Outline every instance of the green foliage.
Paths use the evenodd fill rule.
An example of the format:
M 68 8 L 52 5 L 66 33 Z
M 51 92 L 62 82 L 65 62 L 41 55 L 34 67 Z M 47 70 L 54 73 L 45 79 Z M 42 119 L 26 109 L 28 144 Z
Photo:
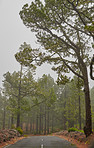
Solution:
M 9 100 L 8 98 L 8 104 L 7 108 L 11 113 L 11 114 L 19 116 L 20 113 L 20 117 L 23 111 L 29 111 L 30 109 L 30 105 L 27 99 L 27 98 L 29 95 L 33 95 L 34 96 L 37 90 L 37 83 L 34 81 L 33 74 L 30 69 L 28 70 L 24 73 L 23 68 L 22 70 L 22 66 L 21 65 L 21 70 L 17 72 L 15 70 L 12 74 L 8 72 L 5 74 L 4 75 L 3 87 L 4 87 L 3 93 L 8 96 Z
M 94 32 L 94 21 L 91 26 L 85 26 L 85 30 L 86 29 L 89 31 Z
M 67 77 L 67 74 L 65 76 L 64 73 L 68 73 L 71 71 L 75 75 L 82 79 L 83 79 L 85 90 L 89 90 L 87 68 L 88 67 L 90 62 L 89 53 L 92 49 L 91 50 L 92 37 L 94 40 L 93 26 L 89 27 L 87 26 L 93 23 L 92 19 L 93 13 L 92 1 L 85 2 L 84 0 L 80 1 L 64 0 L 66 1 L 58 0 L 60 1 L 54 0 L 46 0 L 44 4 L 39 0 L 35 0 L 37 1 L 32 2 L 30 6 L 28 5 L 24 5 L 24 6 L 20 12 L 20 16 L 25 26 L 31 29 L 30 30 L 36 33 L 37 40 L 43 47 L 43 53 L 38 55 L 35 51 L 36 57 L 37 58 L 31 58 L 31 65 L 35 60 L 37 64 L 37 65 L 41 65 L 42 63 L 47 62 L 51 64 L 53 63 L 56 66 L 52 69 L 57 72 L 58 76 L 58 81 L 56 81 L 60 84 L 65 84 L 69 82 L 69 77 Z M 90 128 L 90 133 L 92 132 L 91 127 L 91 113 L 90 96 L 89 91 L 84 91 L 85 95 L 86 105 L 86 127 L 87 125 L 89 130 Z M 71 124 L 74 124 L 74 120 L 72 119 L 73 109 L 71 115 L 72 116 L 68 116 L 69 120 L 71 119 Z M 27 55 L 23 58 L 28 62 L 28 57 Z M 72 109 L 72 104 L 70 100 L 69 105 Z M 87 118 L 88 111 L 90 113 Z M 32 56 L 32 52 L 33 51 L 29 52 Z M 86 27 L 87 29 L 84 28 Z M 87 122 L 89 121 L 90 123 Z
M 13 123 L 11 127 L 13 129 L 15 129 L 15 125 Z
M 78 129 L 73 127 L 71 128 L 70 129 L 69 127 L 68 132 L 73 132 L 78 131 Z
M 81 110 L 81 123 L 82 127 L 83 127 L 85 120 L 85 108 L 84 103 L 85 105 L 84 99 L 84 95 L 82 89 L 82 85 L 80 85 L 80 92 L 78 92 L 78 84 L 77 86 L 78 79 L 77 77 L 73 77 L 73 80 L 69 83 L 65 85 L 58 85 L 55 83 L 53 78 L 49 75 L 43 75 L 42 78 L 40 78 L 37 80 L 38 90 L 34 96 L 30 94 L 27 95 L 27 97 L 22 98 L 21 103 L 21 122 L 24 123 L 25 123 L 23 127 L 27 127 L 23 129 L 27 131 L 24 133 L 29 133 L 30 127 L 31 122 L 32 124 L 32 128 L 33 128 L 33 124 L 35 128 L 33 132 L 33 129 L 32 129 L 32 133 L 37 134 L 38 134 L 38 131 L 36 131 L 36 125 L 38 122 L 38 130 L 41 123 L 41 128 L 44 127 L 45 129 L 45 122 L 47 126 L 48 124 L 48 117 L 49 119 L 49 134 L 50 132 L 54 132 L 56 128 L 58 131 L 62 130 L 66 130 L 70 128 L 71 127 L 79 127 L 79 104 L 78 97 L 80 94 L 81 102 L 81 106 L 80 104 Z M 16 98 L 12 97 L 14 98 L 11 98 L 7 99 L 8 106 L 6 109 L 9 113 L 6 112 L 7 116 L 6 119 L 9 125 L 9 118 L 12 117 L 13 117 L 13 123 L 15 126 L 16 120 L 16 112 L 19 111 L 15 109 L 16 103 Z M 0 127 L 2 128 L 2 124 L 3 122 L 2 117 L 4 105 L 5 100 L 6 99 L 1 96 L 0 99 L 1 106 L 0 111 L 0 119 L 1 119 L 0 124 L 1 126 Z M 91 91 L 92 110 L 93 124 L 93 128 L 94 126 L 94 98 L 94 88 L 92 88 Z M 44 129 L 40 129 L 42 135 Z M 25 80 L 28 80 L 26 77 L 25 78 Z M 14 115 L 14 110 L 16 110 L 15 113 Z M 12 93 L 12 89 L 11 91 L 10 95 Z M 45 116 L 46 117 L 46 121 L 45 120 Z M 82 131 L 78 130 L 81 132 L 84 132 Z M 28 90 L 28 88 L 25 89 Z M 14 128 L 14 126 L 11 127 Z M 78 83 L 81 84 L 83 83 Z M 29 124 L 29 129 L 28 127 Z M 9 108 L 10 106 L 10 110 Z M 29 108 L 30 106 L 30 110 Z M 48 114 L 49 112 L 49 116 Z
M 22 136 L 27 137 L 29 136 L 24 134 L 24 135 Z
M 28 45 L 25 41 L 20 47 L 19 50 L 15 55 L 16 60 L 22 65 L 26 65 L 24 66 L 31 68 L 33 72 L 34 72 L 36 68 L 35 63 L 33 63 L 33 62 L 35 58 L 35 53 L 34 55 L 35 51 L 36 51 L 38 55 L 38 49 L 32 49 L 29 43 Z
M 72 127 L 73 128 L 69 128 L 68 131 L 69 132 L 73 132 L 78 131 L 82 133 L 84 133 L 84 131 L 82 130 L 80 130 L 76 128 Z
M 78 130 L 79 132 L 84 133 L 84 131 L 82 130 Z
M 16 129 L 22 136 L 23 133 L 23 129 L 22 131 L 21 127 L 17 127 Z

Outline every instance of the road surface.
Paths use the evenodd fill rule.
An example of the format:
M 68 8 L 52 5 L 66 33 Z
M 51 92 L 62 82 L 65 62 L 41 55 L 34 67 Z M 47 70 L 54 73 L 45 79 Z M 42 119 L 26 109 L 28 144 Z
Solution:
M 55 136 L 33 136 L 26 138 L 19 141 L 14 144 L 3 147 L 5 148 L 77 148 L 77 147 L 73 145 L 69 142 L 65 140 Z

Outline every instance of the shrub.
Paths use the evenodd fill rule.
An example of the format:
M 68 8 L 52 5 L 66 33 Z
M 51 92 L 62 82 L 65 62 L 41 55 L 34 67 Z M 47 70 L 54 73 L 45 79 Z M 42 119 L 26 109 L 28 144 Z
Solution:
M 84 133 L 84 131 L 82 130 L 78 130 L 79 132 Z
M 28 137 L 28 135 L 23 135 L 24 137 Z
M 12 123 L 11 129 L 15 129 L 15 125 L 13 124 Z
M 68 132 L 70 132 L 78 131 L 78 129 L 73 127 L 71 128 L 70 129 L 69 127 Z
M 17 127 L 16 129 L 22 136 L 23 133 L 23 129 L 22 131 L 21 127 Z

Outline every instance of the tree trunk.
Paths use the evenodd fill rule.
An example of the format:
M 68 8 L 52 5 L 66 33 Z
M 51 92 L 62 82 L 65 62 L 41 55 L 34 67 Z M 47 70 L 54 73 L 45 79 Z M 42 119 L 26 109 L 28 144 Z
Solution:
M 22 72 L 22 66 L 21 64 L 20 77 L 19 88 L 18 101 L 18 106 L 17 119 L 17 127 L 21 126 L 20 125 L 20 116 L 21 104 L 20 106 L 21 98 L 21 84 Z
M 11 120 L 11 127 L 12 127 L 14 123 L 14 118 L 12 113 Z
M 35 131 L 34 124 L 34 117 L 33 119 L 33 123 L 32 121 L 33 126 L 32 124 L 33 130 L 33 135 Z
M 17 117 L 17 127 L 21 126 L 20 125 L 20 112 L 18 110 Z
M 42 126 L 41 128 L 42 130 L 42 134 L 43 132 L 43 114 L 41 118 L 42 122 Z
M 45 124 L 44 131 L 44 135 L 46 135 L 46 105 L 45 107 Z
M 54 114 L 52 112 L 52 133 L 53 133 L 54 121 Z
M 66 87 L 65 85 L 64 97 L 65 99 L 64 106 L 63 119 L 64 130 L 66 130 L 66 118 L 65 113 L 66 115 L 66 108 L 65 110 L 66 106 L 66 98 L 67 96 Z
M 47 134 L 49 134 L 49 108 L 48 106 L 47 118 Z
M 11 120 L 10 113 L 9 111 L 9 115 L 8 124 L 8 129 L 12 128 L 11 127 Z
M 32 134 L 32 117 L 30 120 L 30 131 Z
M 78 94 L 79 106 L 79 129 L 81 129 L 81 108 L 80 95 L 80 87 L 79 80 L 79 76 L 78 78 Z M 80 72 L 79 73 L 80 75 Z
M 38 113 L 36 116 L 36 134 L 38 134 Z
M 79 95 L 79 129 L 81 129 L 81 108 L 80 97 L 80 93 Z
M 3 118 L 3 129 L 5 129 L 5 122 L 6 110 L 5 105 L 4 107 Z
M 26 132 L 28 132 L 28 121 L 26 124 Z
M 39 134 L 41 134 L 41 105 L 40 107 L 40 111 L 39 122 Z
M 86 137 L 90 135 L 92 132 L 92 124 L 91 113 L 91 109 L 90 96 L 89 88 L 88 79 L 87 70 L 85 71 L 84 69 L 84 86 L 85 96 L 85 100 L 86 114 L 86 124 L 84 128 L 84 130 Z

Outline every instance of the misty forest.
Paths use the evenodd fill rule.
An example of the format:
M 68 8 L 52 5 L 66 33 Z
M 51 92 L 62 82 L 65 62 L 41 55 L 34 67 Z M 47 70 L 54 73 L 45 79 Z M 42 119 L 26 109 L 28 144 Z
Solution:
M 21 44 L 14 55 L 16 59 L 19 63 L 20 67 L 19 71 L 8 72 L 3 75 L 2 87 L 0 90 L 0 129 L 13 129 L 18 128 L 25 133 L 36 134 L 48 134 L 63 130 L 67 130 L 70 128 L 76 128 L 83 131 L 87 137 L 91 134 L 94 128 L 94 87 L 91 88 L 90 83 L 89 84 L 90 79 L 94 80 L 93 68 L 94 60 L 93 52 L 94 48 L 94 4 L 93 0 L 89 1 L 83 0 L 35 0 L 30 4 L 25 4 L 22 8 L 19 14 L 24 26 L 26 27 L 35 34 L 37 41 L 37 47 L 39 44 L 39 48 L 33 49 L 31 45 L 25 42 Z M 57 80 L 55 81 L 53 77 L 49 73 L 48 75 L 44 74 L 41 78 L 36 79 L 35 76 L 37 67 L 41 67 L 44 63 L 52 65 L 52 69 L 57 75 Z

